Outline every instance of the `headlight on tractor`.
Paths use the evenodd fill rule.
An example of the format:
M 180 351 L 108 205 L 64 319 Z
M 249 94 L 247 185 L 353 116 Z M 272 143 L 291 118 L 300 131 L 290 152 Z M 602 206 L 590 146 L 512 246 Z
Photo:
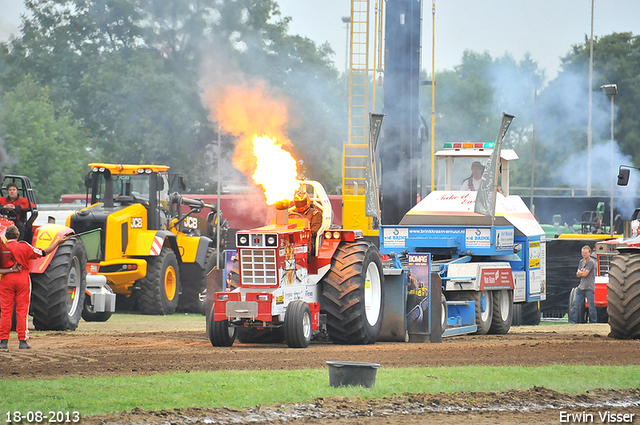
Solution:
M 245 234 L 238 234 L 237 237 L 237 245 L 238 247 L 245 246 L 249 246 L 249 236 Z

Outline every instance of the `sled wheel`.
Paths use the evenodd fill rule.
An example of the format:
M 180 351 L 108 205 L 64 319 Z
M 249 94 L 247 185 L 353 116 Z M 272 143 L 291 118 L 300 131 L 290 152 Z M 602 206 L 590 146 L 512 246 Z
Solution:
M 513 314 L 513 290 L 503 290 L 493 291 L 493 313 L 491 325 L 489 333 L 496 334 L 507 334 L 512 324 Z

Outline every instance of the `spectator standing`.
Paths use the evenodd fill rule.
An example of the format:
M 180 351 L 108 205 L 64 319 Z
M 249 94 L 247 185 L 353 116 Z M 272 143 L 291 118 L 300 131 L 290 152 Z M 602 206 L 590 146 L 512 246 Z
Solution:
M 580 283 L 575 292 L 569 319 L 569 323 L 578 323 L 578 315 L 580 304 L 584 303 L 586 298 L 589 309 L 589 318 L 591 323 L 597 323 L 597 311 L 595 305 L 595 283 L 596 265 L 595 261 L 591 256 L 591 248 L 586 244 L 581 250 L 582 258 L 579 263 L 578 269 L 575 276 L 580 277 Z

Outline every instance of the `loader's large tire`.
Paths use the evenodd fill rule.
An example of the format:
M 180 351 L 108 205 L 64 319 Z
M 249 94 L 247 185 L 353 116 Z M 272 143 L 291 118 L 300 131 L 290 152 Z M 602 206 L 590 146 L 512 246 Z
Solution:
M 513 305 L 513 315 L 512 326 L 536 326 L 540 324 L 541 316 L 541 312 L 539 307 L 539 303 L 537 302 L 515 303 Z
M 287 306 L 284 324 L 285 339 L 289 348 L 307 348 L 310 344 L 312 333 L 312 322 L 310 309 L 307 303 L 301 300 L 294 300 Z
M 94 312 L 91 303 L 90 296 L 86 294 L 84 302 L 84 308 L 82 312 L 82 319 L 87 322 L 104 322 L 108 321 L 111 316 L 113 312 L 108 311 L 106 312 Z
M 32 287 L 31 300 L 31 312 L 33 316 L 33 324 L 36 330 L 75 330 L 80 320 L 84 305 L 86 282 L 86 264 L 87 260 L 85 248 L 80 238 L 72 238 L 60 244 L 46 270 L 40 274 L 31 274 Z
M 475 316 L 477 328 L 476 334 L 481 335 L 486 335 L 489 331 L 491 327 L 493 312 L 493 297 L 491 291 L 460 291 L 458 292 L 450 292 L 452 300 L 457 301 L 475 301 Z
M 214 308 L 212 308 L 207 319 L 208 323 L 207 330 L 208 328 L 208 337 L 212 345 L 217 347 L 222 346 L 228 347 L 233 345 L 236 337 L 236 330 L 237 328 L 230 326 L 227 320 L 221 321 L 214 321 Z
M 163 248 L 160 254 L 156 257 L 147 257 L 147 275 L 138 281 L 139 286 L 139 290 L 137 294 L 137 301 L 139 310 L 144 314 L 151 315 L 169 315 L 175 312 L 178 303 L 179 293 L 178 295 L 179 282 L 178 265 L 176 257 L 173 251 L 168 248 Z
M 241 343 L 280 343 L 284 341 L 285 338 L 283 326 L 278 328 L 249 329 L 241 328 L 236 328 L 236 334 L 237 340 Z
M 206 300 L 200 301 L 199 296 L 207 287 L 207 276 L 211 270 L 215 269 L 217 262 L 217 252 L 215 248 L 208 248 L 205 260 L 205 267 L 203 268 L 194 263 L 190 264 L 184 264 L 180 269 L 180 278 L 182 285 L 182 293 L 178 300 L 177 311 L 189 313 L 198 313 L 204 315 L 206 306 Z
M 507 334 L 512 324 L 513 316 L 513 290 L 503 290 L 493 291 L 493 314 L 489 333 L 494 334 Z
M 367 241 L 341 242 L 332 259 L 330 270 L 323 279 L 322 290 L 321 310 L 327 315 L 327 331 L 332 342 L 339 344 L 374 344 L 379 334 L 382 326 L 384 303 L 384 296 L 382 266 L 379 253 L 376 247 Z
M 589 309 L 585 305 L 584 298 L 581 303 L 578 307 L 577 323 L 589 323 Z M 571 320 L 571 312 L 573 307 L 575 294 L 577 287 L 573 287 L 570 293 L 569 300 L 569 314 L 568 319 Z
M 624 252 L 615 256 L 610 266 L 607 297 L 608 305 L 607 311 L 609 318 L 609 323 L 611 331 L 610 335 L 617 339 L 640 339 L 640 254 L 624 253 Z

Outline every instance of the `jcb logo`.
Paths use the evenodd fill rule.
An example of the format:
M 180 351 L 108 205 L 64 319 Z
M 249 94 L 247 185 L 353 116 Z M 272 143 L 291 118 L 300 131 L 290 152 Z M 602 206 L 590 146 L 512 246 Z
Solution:
M 133 217 L 131 223 L 131 228 L 133 229 L 138 228 L 142 228 L 143 226 L 143 222 L 142 217 Z
M 193 229 L 197 229 L 198 227 L 198 222 L 197 218 L 193 217 L 187 217 L 184 221 L 184 225 L 185 227 Z

